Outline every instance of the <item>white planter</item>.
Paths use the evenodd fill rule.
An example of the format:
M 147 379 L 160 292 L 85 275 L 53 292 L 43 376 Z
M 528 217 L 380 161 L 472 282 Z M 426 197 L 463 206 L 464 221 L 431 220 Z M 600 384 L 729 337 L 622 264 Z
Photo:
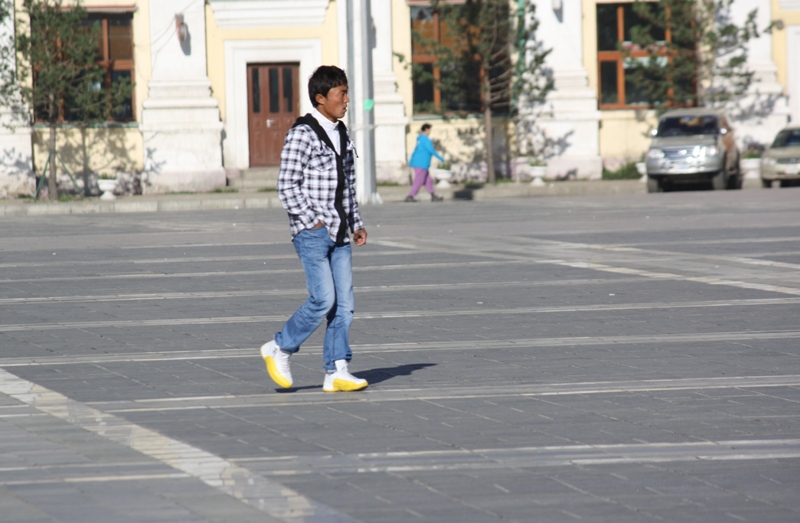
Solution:
M 647 172 L 646 163 L 644 162 L 637 162 L 635 165 L 638 173 L 640 177 L 639 181 L 645 183 L 647 182 Z
M 749 158 L 740 160 L 740 166 L 743 178 L 748 179 L 760 179 L 761 158 Z
M 101 200 L 113 200 L 117 197 L 112 193 L 117 189 L 118 181 L 115 179 L 98 179 L 98 188 L 102 191 Z
M 452 172 L 450 170 L 438 169 L 432 169 L 432 175 L 436 183 L 436 187 L 443 188 L 447 188 L 451 186 L 449 182 L 452 176 Z
M 530 166 L 530 174 L 533 178 L 531 184 L 532 186 L 541 187 L 546 185 L 543 179 L 547 173 L 547 166 Z

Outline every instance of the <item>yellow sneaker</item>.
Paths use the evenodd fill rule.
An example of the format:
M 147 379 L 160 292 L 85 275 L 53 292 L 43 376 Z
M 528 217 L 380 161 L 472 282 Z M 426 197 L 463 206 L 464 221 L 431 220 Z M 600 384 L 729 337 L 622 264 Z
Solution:
M 336 360 L 337 371 L 331 373 L 327 373 L 324 380 L 323 387 L 323 392 L 346 392 L 363 390 L 368 386 L 368 382 L 364 379 L 358 378 L 350 374 L 345 360 Z
M 265 360 L 267 371 L 274 382 L 282 388 L 290 388 L 293 383 L 289 361 L 290 353 L 282 351 L 274 340 L 263 345 L 260 350 L 262 358 Z

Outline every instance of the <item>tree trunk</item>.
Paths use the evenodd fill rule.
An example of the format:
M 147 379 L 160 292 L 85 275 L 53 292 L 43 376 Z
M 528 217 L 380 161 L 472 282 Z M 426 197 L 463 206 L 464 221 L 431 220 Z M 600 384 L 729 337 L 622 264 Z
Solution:
M 494 165 L 492 115 L 490 99 L 491 95 L 490 90 L 488 74 L 484 77 L 484 114 L 485 136 L 485 141 L 487 168 L 487 182 L 491 184 L 496 184 L 496 177 Z
M 88 197 L 92 194 L 90 192 L 89 175 L 89 169 L 87 149 L 87 130 L 85 126 L 80 126 L 82 145 L 82 169 L 83 189 L 84 196 Z
M 56 124 L 51 122 L 49 130 L 49 144 L 48 148 L 49 152 L 49 175 L 48 179 L 49 199 L 54 200 L 58 199 L 57 176 L 57 168 L 56 164 L 57 160 L 56 155 Z

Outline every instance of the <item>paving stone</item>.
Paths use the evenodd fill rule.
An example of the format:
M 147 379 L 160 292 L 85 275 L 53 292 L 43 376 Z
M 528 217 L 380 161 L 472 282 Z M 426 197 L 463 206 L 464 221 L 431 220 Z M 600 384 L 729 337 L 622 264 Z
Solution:
M 366 395 L 321 395 L 321 331 L 314 334 L 292 360 L 297 389 L 278 395 L 256 351 L 304 299 L 304 278 L 289 238 L 285 214 L 279 209 L 58 217 L 6 216 L 0 242 L 0 369 L 89 407 L 110 412 L 137 431 L 155 431 L 179 445 L 191 445 L 210 462 L 227 458 L 279 492 L 292 488 L 306 506 L 316 502 L 362 522 L 590 521 L 753 521 L 771 523 L 800 520 L 799 426 L 800 354 L 796 324 L 800 279 L 795 270 L 768 262 L 796 263 L 800 240 L 800 214 L 791 190 L 445 203 L 439 206 L 376 205 L 363 208 L 371 243 L 354 251 L 357 312 L 351 331 L 354 371 L 372 382 Z M 102 521 L 236 522 L 286 520 L 192 477 L 174 477 L 168 451 L 141 449 L 81 425 L 92 422 L 64 411 L 49 414 L 0 393 L 0 511 L 3 522 Z M 731 440 L 762 441 L 790 452 L 786 457 L 758 455 L 752 445 L 712 460 L 699 459 L 679 446 L 708 442 L 724 450 Z M 787 385 L 714 386 L 714 379 L 787 376 Z M 594 463 L 579 458 L 589 455 L 623 457 Z M 563 388 L 547 393 L 532 389 L 540 384 Z

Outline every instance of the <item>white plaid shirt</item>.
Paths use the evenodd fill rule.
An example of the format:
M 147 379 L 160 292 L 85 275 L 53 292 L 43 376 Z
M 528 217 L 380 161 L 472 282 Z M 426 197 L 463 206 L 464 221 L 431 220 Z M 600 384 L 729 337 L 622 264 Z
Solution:
M 292 239 L 303 230 L 313 228 L 318 221 L 323 221 L 331 238 L 335 242 L 341 219 L 334 206 L 335 195 L 338 177 L 335 152 L 321 140 L 309 125 L 302 124 L 294 127 L 287 134 L 281 156 L 280 170 L 277 188 L 279 198 L 289 217 Z M 355 149 L 348 137 L 346 152 L 343 161 L 346 185 L 343 192 L 343 204 L 349 230 L 353 232 L 364 228 L 356 198 L 355 185 Z M 344 242 L 349 244 L 349 238 L 346 234 Z

